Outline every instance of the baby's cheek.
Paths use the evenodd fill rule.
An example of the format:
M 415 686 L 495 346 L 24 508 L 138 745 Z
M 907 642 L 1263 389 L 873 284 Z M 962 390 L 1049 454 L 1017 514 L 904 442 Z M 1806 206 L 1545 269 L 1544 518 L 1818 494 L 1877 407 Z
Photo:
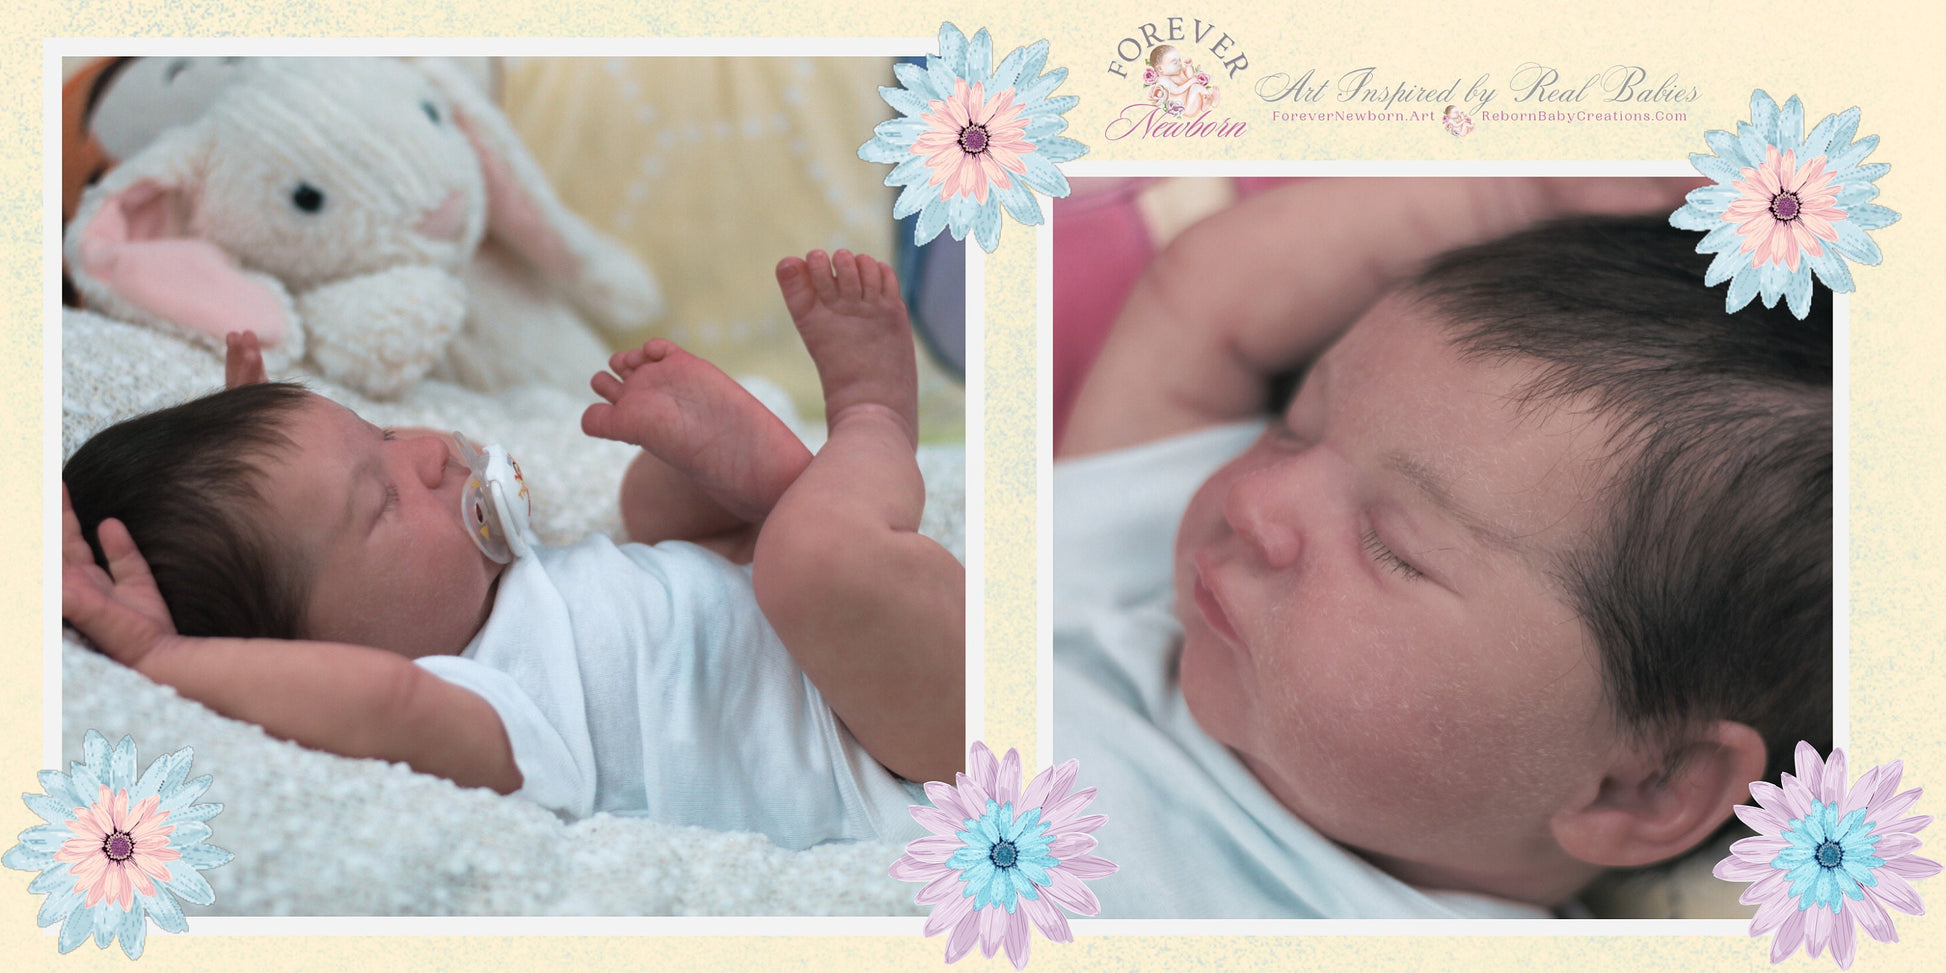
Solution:
M 1454 809 L 1492 807 L 1499 781 L 1493 742 L 1500 735 L 1439 672 L 1425 666 L 1411 667 L 1387 651 L 1377 650 L 1329 660 L 1313 667 L 1307 679 L 1289 689 L 1283 704 L 1290 773 L 1307 806 L 1302 815 L 1321 831 L 1341 842 L 1394 854 L 1408 854 L 1421 842 L 1436 843 L 1457 817 Z

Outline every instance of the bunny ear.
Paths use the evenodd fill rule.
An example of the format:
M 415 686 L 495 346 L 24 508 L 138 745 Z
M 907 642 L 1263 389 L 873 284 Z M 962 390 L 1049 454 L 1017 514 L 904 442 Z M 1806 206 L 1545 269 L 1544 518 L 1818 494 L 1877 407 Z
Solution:
M 597 233 L 559 201 L 538 163 L 532 158 L 503 114 L 457 67 L 441 58 L 426 58 L 413 64 L 449 98 L 456 122 L 475 148 L 487 190 L 489 236 L 548 275 L 574 303 L 608 329 L 639 327 L 661 311 L 661 296 L 650 274 L 631 253 Z
M 488 233 L 546 273 L 565 281 L 579 276 L 583 260 L 567 237 L 574 234 L 589 235 L 593 233 L 560 203 L 537 164 L 528 154 L 506 120 L 482 92 L 458 67 L 442 59 L 426 58 L 413 64 L 449 98 L 456 122 L 474 147 L 486 185 L 488 204 Z
M 244 272 L 230 255 L 213 244 L 191 235 L 192 194 L 179 166 L 146 167 L 143 152 L 86 195 L 68 232 L 67 253 L 76 285 L 92 306 L 112 315 L 150 323 L 166 322 L 195 335 L 213 338 L 218 348 L 229 331 L 254 330 L 266 348 L 281 345 L 292 331 L 289 298 L 265 277 Z M 138 171 L 177 168 L 177 175 L 142 176 Z M 156 150 L 165 153 L 174 148 L 173 142 Z

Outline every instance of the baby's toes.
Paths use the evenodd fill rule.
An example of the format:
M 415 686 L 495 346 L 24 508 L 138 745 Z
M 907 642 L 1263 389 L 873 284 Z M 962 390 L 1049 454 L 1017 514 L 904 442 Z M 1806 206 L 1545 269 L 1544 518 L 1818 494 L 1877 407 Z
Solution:
M 856 300 L 861 297 L 862 289 L 858 259 L 850 251 L 841 249 L 833 255 L 833 264 L 837 293 L 841 299 Z
M 776 269 L 778 285 L 788 311 L 794 320 L 802 318 L 816 306 L 817 298 L 806 261 L 795 257 L 787 257 L 780 261 Z
M 882 271 L 883 265 L 871 257 L 862 254 L 857 257 L 857 270 L 862 298 L 869 302 L 875 301 L 882 293 Z
M 812 287 L 819 302 L 829 303 L 837 299 L 838 294 L 836 282 L 833 273 L 833 262 L 831 257 L 821 250 L 815 250 L 806 255 L 806 263 Z

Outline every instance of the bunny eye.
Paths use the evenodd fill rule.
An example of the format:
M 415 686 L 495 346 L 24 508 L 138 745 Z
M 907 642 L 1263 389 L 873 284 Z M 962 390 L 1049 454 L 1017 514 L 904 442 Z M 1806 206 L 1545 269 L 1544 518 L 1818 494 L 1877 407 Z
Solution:
M 293 192 L 291 198 L 293 204 L 301 211 L 307 213 L 317 213 L 323 208 L 325 200 L 324 194 L 315 187 L 306 182 L 301 182 Z
M 435 125 L 441 124 L 441 119 L 440 114 L 436 106 L 430 101 L 422 101 L 420 108 Z

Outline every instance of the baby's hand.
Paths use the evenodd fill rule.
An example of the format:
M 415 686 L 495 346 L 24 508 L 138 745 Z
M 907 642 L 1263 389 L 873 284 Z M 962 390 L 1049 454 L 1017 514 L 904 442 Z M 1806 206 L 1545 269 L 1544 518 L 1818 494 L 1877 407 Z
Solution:
M 243 385 L 267 382 L 267 377 L 258 339 L 253 330 L 226 333 L 225 389 L 233 389 Z
M 116 519 L 103 520 L 96 532 L 110 566 L 107 571 L 97 564 L 83 535 L 66 488 L 63 483 L 62 615 L 110 657 L 133 668 L 154 649 L 178 638 L 168 607 L 162 598 L 147 565 L 124 525 Z

